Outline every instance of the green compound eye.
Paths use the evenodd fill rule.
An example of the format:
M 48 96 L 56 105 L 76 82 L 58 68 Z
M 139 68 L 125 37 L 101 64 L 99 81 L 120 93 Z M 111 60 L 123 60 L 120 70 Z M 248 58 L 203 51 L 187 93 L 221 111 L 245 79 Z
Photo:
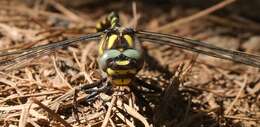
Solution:
M 102 69 L 106 68 L 106 61 L 111 58 L 114 58 L 120 55 L 122 53 L 120 51 L 116 50 L 111 49 L 113 50 L 108 50 L 104 52 L 102 56 L 99 58 L 99 62 L 100 66 Z
M 142 57 L 141 52 L 137 50 L 133 49 L 128 49 L 124 51 L 123 54 L 128 57 L 133 58 L 138 60 L 139 59 Z

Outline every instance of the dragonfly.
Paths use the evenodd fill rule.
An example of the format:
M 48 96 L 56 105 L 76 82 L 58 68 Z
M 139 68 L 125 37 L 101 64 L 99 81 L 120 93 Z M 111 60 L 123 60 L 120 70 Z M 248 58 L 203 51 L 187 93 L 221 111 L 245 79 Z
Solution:
M 169 34 L 158 33 L 154 32 L 135 30 L 132 28 L 128 28 L 121 26 L 118 14 L 113 12 L 107 16 L 104 21 L 97 24 L 96 28 L 97 32 L 88 34 L 75 38 L 38 46 L 26 49 L 22 49 L 14 51 L 10 51 L 0 52 L 0 58 L 5 58 L 0 61 L 0 71 L 8 71 L 18 64 L 26 63 L 28 61 L 63 48 L 81 41 L 91 41 L 96 40 L 98 42 L 98 62 L 102 75 L 102 80 L 89 84 L 81 85 L 78 89 L 90 94 L 87 98 L 87 101 L 93 100 L 99 93 L 109 90 L 116 91 L 126 91 L 120 88 L 128 88 L 132 91 L 136 90 L 139 85 L 157 92 L 162 90 L 155 86 L 149 86 L 136 77 L 137 73 L 141 70 L 145 62 L 144 55 L 144 51 L 142 47 L 144 41 L 157 44 L 175 47 L 218 58 L 229 60 L 251 66 L 256 68 L 260 68 L 260 56 L 238 51 L 230 50 L 222 48 L 203 42 Z

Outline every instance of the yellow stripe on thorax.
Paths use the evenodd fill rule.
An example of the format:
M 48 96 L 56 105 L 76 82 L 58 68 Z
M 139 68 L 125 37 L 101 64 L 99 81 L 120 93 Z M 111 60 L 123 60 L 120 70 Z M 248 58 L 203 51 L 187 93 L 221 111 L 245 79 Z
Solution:
M 108 47 L 108 49 L 112 48 L 115 42 L 118 37 L 116 34 L 112 34 L 114 35 L 110 35 L 108 39 L 107 49 Z
M 115 42 L 118 37 L 118 35 L 115 34 L 111 35 L 110 35 L 107 40 L 107 36 L 103 36 L 101 40 L 100 41 L 99 48 L 98 52 L 99 50 L 99 55 L 102 55 L 104 52 L 105 47 L 107 47 L 107 49 L 111 49 L 113 46 Z
M 130 47 L 133 47 L 133 40 L 131 36 L 127 34 L 123 36 L 125 37 L 123 38 L 125 38 L 127 42 Z
M 104 49 L 103 49 L 106 39 L 106 35 L 102 35 L 101 39 L 102 38 L 100 41 L 100 43 L 98 49 L 99 55 L 102 55 L 104 53 Z

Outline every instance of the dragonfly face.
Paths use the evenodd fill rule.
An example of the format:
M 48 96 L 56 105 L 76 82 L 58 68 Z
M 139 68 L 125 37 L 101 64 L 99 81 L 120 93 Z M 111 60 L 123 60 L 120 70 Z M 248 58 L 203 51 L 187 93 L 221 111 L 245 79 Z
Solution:
M 111 80 L 113 85 L 130 85 L 133 78 L 142 67 L 144 62 L 141 46 L 141 45 L 133 30 L 130 28 L 117 27 L 112 29 L 108 29 L 102 37 L 102 38 L 99 44 L 99 60 L 98 58 L 99 65 L 103 72 L 105 72 L 107 75 Z

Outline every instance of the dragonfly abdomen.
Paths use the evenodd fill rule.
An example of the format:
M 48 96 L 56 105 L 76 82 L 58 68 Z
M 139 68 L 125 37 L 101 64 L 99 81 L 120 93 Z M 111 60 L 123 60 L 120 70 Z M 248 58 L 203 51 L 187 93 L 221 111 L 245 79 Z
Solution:
M 113 28 L 119 25 L 119 17 L 117 13 L 113 12 L 111 12 L 105 19 L 100 22 L 98 22 L 96 26 L 96 30 L 97 32 L 101 32 L 109 28 Z

